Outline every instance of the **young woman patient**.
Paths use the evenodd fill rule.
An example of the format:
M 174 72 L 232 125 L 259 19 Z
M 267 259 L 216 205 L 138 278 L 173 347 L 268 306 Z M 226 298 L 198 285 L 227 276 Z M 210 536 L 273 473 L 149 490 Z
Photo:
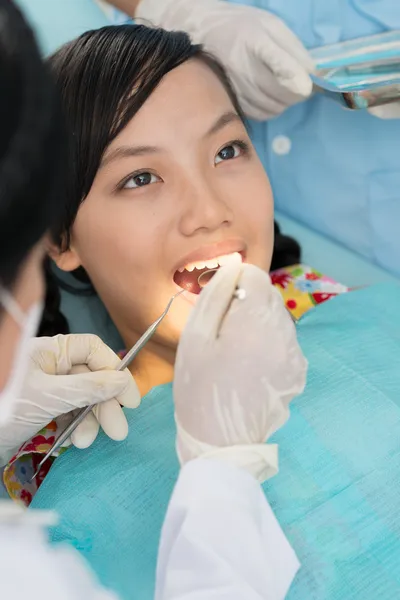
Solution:
M 65 205 L 64 217 L 52 255 L 61 270 L 85 273 L 104 303 L 127 348 L 131 347 L 153 320 L 157 318 L 173 294 L 182 286 L 189 291 L 175 300 L 168 317 L 131 368 L 143 396 L 156 385 L 172 381 L 176 348 L 180 334 L 197 296 L 189 292 L 196 289 L 199 270 L 223 264 L 225 256 L 239 252 L 244 260 L 268 271 L 271 263 L 274 234 L 272 193 L 267 176 L 251 142 L 240 107 L 221 67 L 183 34 L 130 26 L 91 31 L 60 50 L 50 61 L 60 89 L 68 125 L 72 133 L 68 188 L 60 191 L 59 201 Z
M 70 138 L 67 188 L 59 189 L 57 200 L 64 208 L 59 230 L 53 232 L 52 257 L 60 269 L 70 272 L 101 298 L 127 349 L 131 348 L 149 325 L 161 314 L 172 295 L 183 287 L 186 292 L 175 300 L 167 318 L 130 367 L 142 397 L 156 386 L 172 381 L 177 344 L 184 325 L 197 298 L 198 278 L 203 269 L 219 268 L 230 254 L 240 254 L 243 260 L 266 271 L 270 269 L 274 243 L 273 201 L 269 181 L 250 139 L 240 106 L 222 67 L 183 33 L 170 33 L 141 26 L 119 26 L 89 32 L 61 48 L 49 61 L 59 89 Z M 6 471 L 6 484 L 12 495 L 29 503 L 47 470 L 31 483 L 25 463 L 16 461 Z M 59 310 L 59 292 L 57 281 L 49 270 L 49 286 L 41 334 L 50 335 L 68 332 L 66 322 Z M 47 447 L 65 424 L 53 422 L 47 430 L 28 442 L 22 453 L 25 458 L 33 452 L 33 469 L 37 464 L 37 455 Z M 282 266 L 296 255 L 297 243 L 278 234 L 279 246 L 274 262 Z M 86 445 L 90 445 L 97 433 L 84 435 Z

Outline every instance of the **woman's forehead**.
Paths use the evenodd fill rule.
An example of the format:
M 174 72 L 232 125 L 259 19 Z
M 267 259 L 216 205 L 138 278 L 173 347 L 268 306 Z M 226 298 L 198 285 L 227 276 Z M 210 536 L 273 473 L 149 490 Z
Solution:
M 141 145 L 154 144 L 154 140 L 158 138 L 162 140 L 165 136 L 178 135 L 183 131 L 192 133 L 193 137 L 203 136 L 223 114 L 235 112 L 230 98 L 222 83 L 210 68 L 199 60 L 192 59 L 168 73 L 125 128 L 113 142 L 110 147 L 118 146 L 133 138 Z

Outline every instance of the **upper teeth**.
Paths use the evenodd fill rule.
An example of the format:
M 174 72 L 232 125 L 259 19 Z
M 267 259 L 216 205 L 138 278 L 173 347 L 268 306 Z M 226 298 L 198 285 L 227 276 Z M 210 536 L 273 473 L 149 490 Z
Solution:
M 222 255 L 213 259 L 205 261 L 200 261 L 188 264 L 184 267 L 179 268 L 179 272 L 183 272 L 185 270 L 191 272 L 195 269 L 202 270 L 206 268 L 209 269 L 215 269 L 219 267 L 224 265 L 232 256 L 237 255 L 241 255 L 236 252 L 228 255 Z

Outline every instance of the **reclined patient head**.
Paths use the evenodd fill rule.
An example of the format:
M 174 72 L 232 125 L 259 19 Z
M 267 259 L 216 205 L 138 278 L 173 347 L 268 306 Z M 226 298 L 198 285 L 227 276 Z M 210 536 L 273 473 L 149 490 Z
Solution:
M 131 346 L 161 311 L 180 285 L 190 290 L 202 268 L 219 266 L 226 254 L 240 252 L 244 259 L 266 270 L 270 267 L 273 239 L 273 204 L 269 181 L 250 141 L 241 109 L 222 67 L 183 33 L 126 25 L 91 31 L 60 49 L 50 61 L 62 99 L 66 120 L 71 133 L 67 188 L 59 190 L 58 201 L 64 204 L 63 220 L 55 236 L 56 246 L 52 255 L 60 268 L 67 271 L 84 270 L 109 311 L 127 346 Z M 177 341 L 196 297 L 188 293 L 176 300 L 168 318 L 142 356 L 141 362 L 151 360 L 152 372 L 163 371 L 156 383 L 170 379 Z

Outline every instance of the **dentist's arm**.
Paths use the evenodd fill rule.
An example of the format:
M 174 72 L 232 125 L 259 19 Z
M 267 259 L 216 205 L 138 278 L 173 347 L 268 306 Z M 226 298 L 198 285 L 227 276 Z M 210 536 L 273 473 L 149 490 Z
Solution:
M 128 432 L 128 425 L 121 407 L 136 408 L 140 403 L 140 395 L 136 384 L 129 371 L 118 372 L 114 371 L 120 362 L 117 355 L 95 335 L 72 334 L 50 337 L 34 338 L 29 343 L 29 369 L 21 395 L 18 399 L 13 417 L 0 431 L 0 465 L 6 464 L 24 442 L 30 439 L 54 419 L 63 419 L 63 429 L 80 408 L 93 405 L 93 410 L 79 426 L 74 433 L 71 440 L 77 447 L 86 448 L 95 440 L 100 426 L 108 436 L 116 440 L 124 440 Z M 80 374 L 70 374 L 78 369 Z
M 378 118 L 389 120 L 392 119 L 400 119 L 400 102 L 394 102 L 392 103 L 375 107 L 369 109 L 370 114 Z
M 272 287 L 269 276 L 252 266 L 235 263 L 222 269 L 202 293 L 180 342 L 175 370 L 174 393 L 178 456 L 183 467 L 170 504 L 163 530 L 159 556 L 156 600 L 205 600 L 212 597 L 221 600 L 283 600 L 300 566 L 259 485 L 277 472 L 277 447 L 264 442 L 288 420 L 290 401 L 303 390 L 307 364 L 298 345 L 294 327 L 278 292 Z M 236 285 L 246 291 L 246 299 L 231 301 Z
M 136 10 L 139 4 L 140 0 L 108 0 L 108 4 L 112 5 L 116 8 L 128 15 L 134 17 L 136 13 Z
M 168 30 L 184 30 L 190 35 L 194 42 L 203 44 L 206 50 L 214 54 L 226 68 L 235 87 L 245 113 L 251 118 L 262 120 L 278 115 L 290 106 L 308 98 L 312 92 L 312 83 L 309 74 L 315 69 L 311 58 L 301 42 L 279 17 L 263 9 L 231 3 L 221 0 L 124 0 L 112 0 L 112 4 L 126 13 L 136 18 Z
M 155 600 L 246 600 L 284 600 L 300 565 L 296 555 L 286 538 L 256 479 L 243 469 L 215 460 L 196 459 L 184 466 L 181 472 L 171 500 L 163 528 L 159 552 Z

